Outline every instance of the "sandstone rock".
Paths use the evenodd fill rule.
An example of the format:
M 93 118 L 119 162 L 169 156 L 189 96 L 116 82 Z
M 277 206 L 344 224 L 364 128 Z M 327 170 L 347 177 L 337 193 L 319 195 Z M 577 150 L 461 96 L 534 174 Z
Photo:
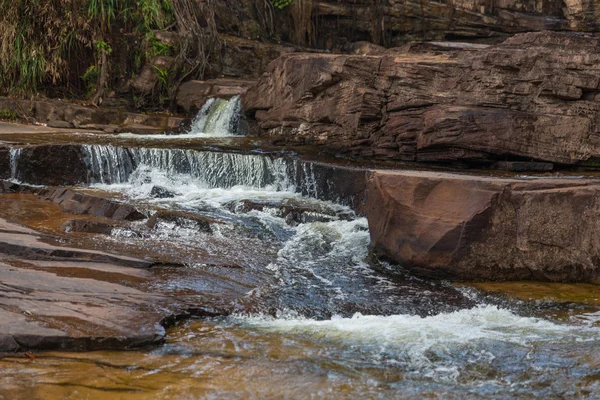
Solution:
M 263 211 L 266 209 L 272 209 L 274 214 L 286 220 L 286 223 L 293 225 L 300 223 L 323 222 L 328 222 L 340 219 L 348 219 L 350 216 L 342 212 L 336 212 L 336 210 L 317 204 L 307 204 L 291 202 L 282 203 L 280 202 L 262 202 L 245 199 L 233 202 L 227 205 L 232 212 L 239 213 L 247 213 L 254 210 L 259 211 Z
M 137 91 L 143 93 L 150 93 L 158 83 L 159 79 L 157 69 L 168 71 L 173 64 L 174 60 L 172 57 L 160 56 L 154 58 L 151 62 L 147 63 L 142 69 L 141 73 L 131 82 L 131 87 Z
M 5 194 L 12 194 L 16 193 L 23 194 L 37 194 L 42 190 L 39 186 L 35 185 L 29 185 L 6 180 L 0 180 L 0 193 Z
M 84 214 L 93 215 L 93 216 L 113 219 L 119 221 L 132 221 L 145 219 L 145 216 L 137 210 L 134 206 L 98 196 L 80 193 L 69 189 L 61 188 L 50 188 L 41 191 L 39 195 L 42 199 L 49 200 L 61 206 L 63 211 L 79 215 Z
M 11 174 L 11 164 L 10 151 L 8 147 L 0 147 L 0 179 L 9 179 Z
M 62 129 L 68 129 L 73 128 L 73 125 L 69 122 L 62 120 L 49 120 L 48 125 L 50 127 Z
M 65 121 L 71 124 L 76 128 L 78 128 L 84 125 L 93 123 L 92 117 L 94 110 L 86 107 L 73 105 L 66 105 L 64 112 L 64 117 Z
M 69 233 L 73 232 L 80 233 L 91 233 L 109 235 L 111 234 L 113 229 L 119 226 L 117 224 L 98 221 L 83 220 L 79 219 L 75 219 L 65 222 L 61 227 L 64 231 Z
M 585 32 L 599 31 L 594 0 L 569 0 L 565 2 L 554 0 L 542 0 L 535 2 L 520 0 L 511 0 L 499 2 L 464 0 L 450 0 L 442 2 L 434 0 L 388 0 L 328 0 L 312 1 L 312 37 L 308 38 L 298 35 L 298 29 L 306 30 L 306 23 L 296 26 L 292 16 L 293 6 L 270 14 L 261 3 L 251 0 L 233 0 L 216 4 L 215 16 L 220 32 L 257 40 L 279 40 L 296 43 L 301 38 L 301 45 L 308 44 L 316 48 L 334 50 L 343 48 L 351 42 L 367 41 L 388 47 L 398 46 L 412 40 L 457 40 L 496 43 L 516 33 L 550 30 Z
M 196 227 L 201 231 L 212 233 L 211 224 L 220 222 L 213 219 L 190 212 L 169 210 L 159 210 L 147 221 L 147 226 L 152 229 L 155 228 L 159 221 L 173 222 L 179 225 L 185 226 L 190 224 Z
M 83 161 L 84 157 L 81 148 L 77 146 L 67 145 L 53 145 L 49 146 L 30 146 L 22 148 L 18 161 L 17 177 L 20 181 L 32 184 L 43 185 L 73 185 L 87 181 L 87 167 Z
M 105 349 L 124 349 L 159 344 L 164 340 L 165 328 L 184 318 L 192 316 L 216 316 L 231 312 L 233 299 L 244 296 L 254 278 L 232 273 L 230 267 L 210 266 L 209 272 L 179 270 L 176 274 L 154 262 L 133 257 L 64 246 L 70 236 L 55 237 L 43 234 L 0 218 L 0 352 L 7 352 L 55 349 L 85 351 Z M 183 280 L 189 280 L 189 287 L 186 291 L 173 290 Z M 213 290 L 226 285 L 228 292 Z M 237 279 L 244 283 L 237 286 L 231 284 Z
M 123 110 L 123 105 L 115 100 L 115 107 L 107 107 L 93 108 L 56 100 L 39 101 L 19 100 L 0 97 L 0 108 L 16 112 L 20 117 L 47 124 L 48 127 L 61 129 L 96 130 L 112 133 L 117 132 L 133 132 L 137 131 L 146 134 L 160 133 L 171 130 L 179 129 L 187 119 L 182 117 L 172 116 L 168 114 L 150 114 L 127 112 Z
M 599 76 L 600 68 L 600 40 L 579 35 L 544 32 L 517 35 L 498 46 L 444 46 L 440 44 L 411 45 L 379 55 L 366 56 L 313 54 L 291 54 L 274 61 L 269 70 L 242 99 L 250 121 L 255 120 L 262 133 L 286 143 L 320 145 L 346 156 L 401 161 L 491 163 L 495 161 L 526 161 L 531 159 L 563 164 L 576 164 L 600 157 L 600 136 L 597 121 L 600 116 Z
M 402 266 L 428 276 L 466 280 L 510 280 L 529 279 L 568 282 L 600 282 L 600 218 L 600 181 L 596 180 L 556 178 L 510 179 L 431 172 L 403 171 L 374 171 L 371 175 L 367 192 L 367 212 L 374 253 L 397 262 Z
M 494 168 L 504 170 L 518 172 L 526 172 L 530 171 L 541 172 L 547 172 L 552 171 L 554 167 L 552 163 L 536 162 L 510 161 L 499 161 L 494 164 Z
M 248 87 L 255 83 L 255 80 L 239 79 L 213 79 L 215 80 L 199 81 L 193 80 L 183 83 L 179 88 L 177 95 L 177 104 L 188 112 L 191 110 L 197 111 L 202 107 L 208 98 L 230 98 L 234 96 L 243 94 L 247 91 Z
M 296 51 L 295 47 L 281 45 L 251 40 L 229 35 L 219 35 L 222 42 L 221 61 L 222 67 L 220 72 L 222 76 L 240 78 L 258 78 L 266 69 L 268 64 L 273 60 L 284 54 L 290 53 Z

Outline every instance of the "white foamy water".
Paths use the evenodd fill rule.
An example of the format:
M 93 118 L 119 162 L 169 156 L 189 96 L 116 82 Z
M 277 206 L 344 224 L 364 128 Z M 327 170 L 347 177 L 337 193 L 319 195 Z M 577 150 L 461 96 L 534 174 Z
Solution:
M 208 99 L 192 123 L 189 135 L 199 137 L 223 137 L 238 136 L 242 135 L 240 125 L 241 111 L 241 100 L 240 96 L 235 96 L 228 100 L 212 98 Z
M 317 320 L 302 318 L 274 318 L 263 316 L 241 316 L 231 317 L 230 321 L 242 324 L 248 327 L 272 331 L 307 334 L 316 337 L 339 341 L 376 345 L 382 349 L 415 348 L 423 348 L 434 345 L 448 345 L 467 344 L 482 340 L 496 340 L 526 346 L 545 341 L 568 340 L 584 341 L 600 339 L 600 328 L 585 326 L 560 324 L 538 318 L 519 316 L 508 310 L 491 305 L 481 305 L 470 309 L 467 309 L 425 317 L 410 315 L 372 316 L 357 314 L 350 318 L 333 317 L 329 320 Z
M 10 180 L 15 182 L 19 182 L 19 169 L 18 167 L 19 159 L 22 153 L 22 148 L 15 147 L 11 147 L 10 150 Z
M 235 316 L 227 319 L 225 326 L 231 325 L 266 333 L 276 333 L 313 342 L 317 346 L 329 349 L 330 357 L 343 360 L 350 356 L 357 362 L 400 368 L 405 371 L 406 377 L 429 379 L 440 382 L 480 381 L 493 385 L 505 385 L 506 381 L 473 375 L 472 367 L 491 369 L 497 362 L 501 367 L 507 358 L 522 364 L 522 368 L 535 368 L 534 359 L 547 351 L 541 348 L 564 348 L 570 346 L 595 345 L 600 339 L 600 329 L 587 326 L 564 325 L 541 319 L 519 316 L 508 310 L 489 305 L 481 305 L 473 308 L 425 317 L 410 315 L 370 316 L 357 314 L 350 318 L 335 317 L 329 320 L 316 320 L 283 315 L 276 318 L 261 316 Z M 529 354 L 533 358 L 528 361 Z

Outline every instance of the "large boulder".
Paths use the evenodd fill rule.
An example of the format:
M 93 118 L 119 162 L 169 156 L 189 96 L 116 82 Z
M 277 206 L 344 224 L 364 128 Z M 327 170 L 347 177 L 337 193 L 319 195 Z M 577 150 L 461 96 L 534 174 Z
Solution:
M 532 159 L 563 164 L 595 163 L 600 154 L 600 90 L 600 40 L 573 34 L 543 32 L 517 35 L 497 46 L 438 43 L 414 44 L 379 55 L 290 54 L 275 60 L 265 75 L 242 97 L 250 122 L 258 124 L 258 132 L 287 143 L 324 145 L 330 150 L 353 156 L 399 161 L 491 163 L 495 161 L 527 160 Z
M 374 253 L 395 262 L 404 267 L 429 276 L 467 280 L 510 280 L 529 279 L 567 282 L 572 281 L 600 283 L 600 180 L 556 178 L 521 179 L 487 177 L 423 171 L 373 171 L 370 176 L 367 191 L 367 211 Z

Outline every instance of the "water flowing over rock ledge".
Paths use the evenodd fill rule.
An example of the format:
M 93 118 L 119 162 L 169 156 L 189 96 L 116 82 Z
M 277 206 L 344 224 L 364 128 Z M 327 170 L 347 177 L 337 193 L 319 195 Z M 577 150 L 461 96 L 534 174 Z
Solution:
M 34 184 L 55 185 L 93 183 L 116 184 L 127 182 L 137 165 L 147 165 L 167 171 L 172 175 L 186 174 L 200 178 L 210 187 L 231 187 L 238 185 L 257 187 L 292 188 L 303 195 L 350 205 L 361 214 L 368 217 L 373 252 L 377 255 L 395 262 L 422 275 L 465 280 L 498 280 L 529 279 L 568 282 L 600 282 L 599 258 L 600 250 L 600 222 L 597 216 L 600 211 L 600 180 L 593 177 L 520 177 L 509 178 L 428 171 L 393 171 L 351 168 L 278 156 L 174 149 L 129 148 L 99 145 L 40 145 L 0 151 L 0 165 L 12 165 L 12 171 L 0 171 L 0 175 Z M 88 202 L 98 209 L 115 206 L 110 201 L 95 205 L 94 200 L 78 195 L 77 207 L 87 207 Z M 62 162 L 55 163 L 58 154 Z
M 375 55 L 292 54 L 283 56 L 271 63 L 269 71 L 243 96 L 243 105 L 257 133 L 275 138 L 285 143 L 318 144 L 346 156 L 385 160 L 448 163 L 459 161 L 470 164 L 492 164 L 497 161 L 536 160 L 565 165 L 594 164 L 600 155 L 600 142 L 598 138 L 600 46 L 598 39 L 567 33 L 542 32 L 516 35 L 499 45 L 490 46 L 450 43 L 434 43 L 412 44 Z

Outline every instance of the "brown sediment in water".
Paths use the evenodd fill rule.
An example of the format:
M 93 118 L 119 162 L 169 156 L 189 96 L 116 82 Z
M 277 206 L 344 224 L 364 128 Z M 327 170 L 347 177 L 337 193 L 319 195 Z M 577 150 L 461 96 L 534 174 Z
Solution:
M 568 283 L 540 282 L 530 281 L 515 281 L 511 282 L 490 282 L 462 283 L 459 285 L 474 287 L 485 292 L 493 293 L 497 293 L 514 297 L 524 301 L 550 301 L 558 303 L 576 303 L 600 307 L 600 285 L 581 283 L 572 284 Z

